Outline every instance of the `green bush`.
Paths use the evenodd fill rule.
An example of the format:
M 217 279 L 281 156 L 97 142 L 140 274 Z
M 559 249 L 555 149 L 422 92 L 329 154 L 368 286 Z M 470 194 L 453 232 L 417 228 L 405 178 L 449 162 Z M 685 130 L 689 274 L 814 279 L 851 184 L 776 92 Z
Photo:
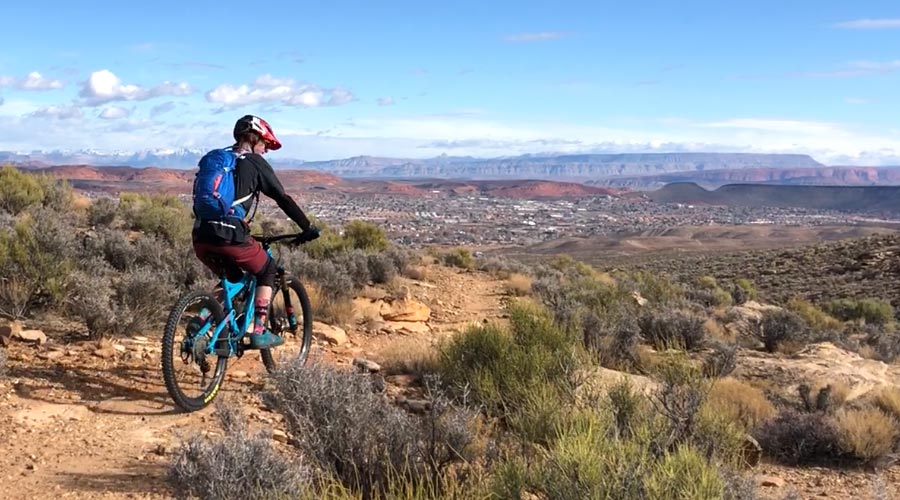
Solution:
M 880 300 L 872 298 L 858 299 L 846 298 L 832 301 L 828 303 L 824 306 L 824 310 L 830 314 L 844 321 L 855 321 L 859 320 L 863 321 L 867 324 L 878 325 L 884 325 L 894 320 L 894 310 L 890 303 Z
M 120 197 L 120 202 L 118 208 L 119 215 L 126 223 L 130 229 L 163 238 L 170 244 L 188 242 L 192 226 L 190 213 L 187 207 L 177 197 L 168 195 L 124 193 Z
M 92 226 L 109 227 L 115 220 L 118 209 L 118 201 L 111 198 L 104 197 L 93 200 L 88 210 L 88 223 Z
M 643 271 L 631 273 L 629 278 L 635 282 L 638 292 L 654 306 L 679 306 L 684 300 L 685 296 L 685 292 L 682 286 L 663 276 L 654 273 Z
M 48 175 L 38 175 L 37 179 L 42 191 L 42 197 L 41 202 L 42 206 L 60 214 L 66 214 L 71 211 L 74 198 L 74 193 L 72 188 L 68 181 L 54 178 Z
M 646 490 L 648 494 L 647 498 L 663 500 L 702 499 L 720 499 L 724 494 L 724 484 L 718 469 L 710 463 L 699 450 L 691 447 L 682 446 L 673 452 L 668 453 L 656 465 L 647 479 Z
M 28 208 L 42 202 L 44 195 L 42 184 L 38 177 L 22 172 L 11 166 L 0 167 L 0 208 L 12 214 L 17 215 Z
M 301 247 L 304 252 L 313 259 L 322 260 L 329 260 L 342 253 L 348 248 L 347 241 L 339 234 L 327 226 L 320 226 L 320 237 L 313 241 Z
M 694 350 L 702 346 L 705 339 L 704 319 L 691 313 L 675 310 L 677 311 L 660 311 L 644 313 L 639 319 L 638 323 L 641 333 L 645 339 L 658 349 L 663 350 L 673 348 L 679 349 Z
M 574 386 L 572 375 L 582 362 L 576 353 L 575 341 L 557 326 L 546 311 L 516 303 L 510 306 L 509 329 L 492 324 L 472 327 L 439 346 L 439 371 L 442 381 L 459 394 L 469 391 L 468 396 L 494 416 L 507 416 L 517 411 L 535 411 L 555 394 L 558 402 L 569 400 Z
M 763 343 L 767 352 L 775 352 L 782 343 L 790 341 L 799 341 L 807 337 L 808 327 L 802 318 L 795 313 L 785 310 L 764 311 L 761 319 L 756 326 L 757 331 L 757 335 Z
M 456 267 L 468 270 L 474 269 L 475 265 L 475 259 L 468 249 L 460 248 L 443 254 L 441 258 L 442 262 L 447 266 Z
M 785 308 L 799 315 L 807 324 L 811 329 L 822 332 L 839 330 L 842 326 L 840 321 L 808 301 L 800 297 L 793 297 L 787 304 Z
M 369 252 L 381 252 L 386 250 L 389 246 L 389 242 L 383 230 L 379 227 L 371 223 L 359 220 L 353 220 L 345 225 L 343 231 L 343 237 L 350 248 L 362 250 Z
M 42 209 L 37 209 L 34 213 L 22 214 L 12 230 L 0 230 L 0 314 L 13 318 L 23 317 L 35 306 L 51 308 L 61 303 L 69 274 L 73 267 L 72 258 L 75 247 L 74 235 L 65 221 Z
M 747 301 L 752 300 L 756 300 L 758 296 L 758 292 L 754 284 L 749 279 L 741 278 L 736 280 L 732 290 L 732 294 L 734 298 L 734 302 L 737 304 L 742 304 Z

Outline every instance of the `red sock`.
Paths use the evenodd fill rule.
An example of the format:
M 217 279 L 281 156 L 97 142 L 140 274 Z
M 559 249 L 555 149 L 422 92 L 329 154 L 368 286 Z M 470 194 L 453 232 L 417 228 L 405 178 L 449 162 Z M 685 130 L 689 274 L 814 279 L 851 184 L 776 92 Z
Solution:
M 267 311 L 269 304 L 269 300 L 260 299 L 256 299 L 255 304 L 255 319 L 254 334 L 260 334 L 264 332 L 266 327 Z

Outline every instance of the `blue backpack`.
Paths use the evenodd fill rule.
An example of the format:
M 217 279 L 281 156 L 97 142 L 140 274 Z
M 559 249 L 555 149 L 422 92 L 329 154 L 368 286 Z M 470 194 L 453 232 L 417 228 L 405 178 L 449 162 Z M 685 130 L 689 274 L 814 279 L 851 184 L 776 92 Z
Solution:
M 246 214 L 242 204 L 249 197 L 235 201 L 235 187 L 234 174 L 237 156 L 230 147 L 210 151 L 204 155 L 198 163 L 199 171 L 196 175 L 193 188 L 193 210 L 197 218 L 201 220 L 219 220 L 226 217 L 244 218 Z

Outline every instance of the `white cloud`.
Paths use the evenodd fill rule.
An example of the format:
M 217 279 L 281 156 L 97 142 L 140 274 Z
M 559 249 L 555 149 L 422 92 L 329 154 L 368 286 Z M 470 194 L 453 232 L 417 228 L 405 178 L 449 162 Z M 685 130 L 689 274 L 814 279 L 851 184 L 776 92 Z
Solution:
M 119 101 L 141 101 L 163 96 L 186 96 L 194 91 L 188 83 L 176 83 L 167 81 L 155 87 L 147 88 L 132 84 L 123 84 L 119 78 L 110 71 L 104 70 L 92 72 L 80 91 L 79 96 L 85 99 L 85 105 L 96 106 L 110 102 Z
M 30 73 L 16 85 L 22 90 L 48 90 L 59 89 L 63 87 L 63 83 L 61 81 L 47 78 L 35 71 Z
M 353 93 L 342 88 L 325 89 L 315 85 L 299 83 L 289 78 L 278 78 L 266 74 L 259 77 L 250 85 L 245 84 L 238 86 L 227 84 L 220 85 L 207 93 L 206 98 L 208 102 L 220 104 L 225 108 L 234 108 L 246 105 L 268 103 L 281 103 L 288 106 L 304 107 L 308 108 L 323 106 L 339 106 L 357 100 Z
M 503 37 L 505 41 L 517 43 L 528 42 L 534 42 L 551 40 L 564 38 L 568 36 L 568 33 L 560 32 L 536 32 L 534 33 L 522 33 L 510 35 Z
M 390 96 L 387 96 L 376 99 L 379 106 L 391 106 L 395 104 L 395 103 L 394 99 Z
M 83 117 L 83 112 L 80 107 L 73 105 L 52 105 L 37 109 L 28 115 L 29 116 L 37 118 L 50 118 L 64 120 L 79 119 Z
M 65 86 L 61 81 L 45 77 L 37 71 L 33 71 L 23 78 L 17 78 L 10 76 L 0 76 L 0 87 L 14 87 L 20 90 L 29 91 L 40 91 L 61 89 Z
M 117 106 L 110 106 L 105 108 L 100 112 L 98 116 L 103 119 L 112 120 L 116 120 L 128 117 L 132 112 L 128 109 Z
M 837 23 L 835 26 L 844 29 L 860 29 L 864 30 L 900 28 L 900 18 L 880 18 L 878 19 L 861 19 Z
M 816 78 L 850 78 L 877 75 L 885 75 L 900 71 L 900 59 L 886 61 L 856 61 L 848 64 L 841 68 L 835 70 L 814 72 L 802 74 L 800 76 Z
M 868 104 L 869 101 L 867 99 L 855 97 L 849 97 L 845 99 L 846 104 L 857 105 L 861 105 Z

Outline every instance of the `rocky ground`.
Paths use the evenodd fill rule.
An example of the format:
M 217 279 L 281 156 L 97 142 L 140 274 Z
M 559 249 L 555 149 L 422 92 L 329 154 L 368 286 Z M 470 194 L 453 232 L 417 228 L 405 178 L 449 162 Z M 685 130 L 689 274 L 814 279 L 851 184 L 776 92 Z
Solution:
M 164 389 L 159 368 L 159 330 L 102 343 L 87 340 L 71 325 L 46 321 L 24 324 L 8 345 L 8 376 L 0 381 L 0 498 L 19 499 L 58 498 L 92 499 L 133 498 L 171 498 L 164 476 L 173 451 L 184 438 L 198 432 L 220 432 L 210 408 L 193 414 L 177 413 Z M 356 299 L 355 318 L 346 325 L 317 325 L 313 359 L 349 366 L 358 358 L 378 362 L 415 343 L 429 343 L 473 323 L 503 318 L 505 296 L 503 284 L 487 275 L 431 265 L 423 281 L 401 279 L 388 290 L 368 289 Z M 900 466 L 889 463 L 864 469 L 789 468 L 764 462 L 751 472 L 766 497 L 779 498 L 792 489 L 804 498 L 900 498 Z M 826 344 L 801 351 L 789 359 L 743 351 L 736 374 L 743 378 L 770 377 L 787 391 L 804 376 L 843 378 L 861 393 L 880 384 L 896 384 L 900 369 L 864 359 Z M 265 385 L 264 368 L 255 356 L 247 356 L 232 363 L 220 397 L 241 404 L 255 427 L 271 430 L 279 447 L 287 440 L 282 423 L 260 404 L 257 394 Z M 386 391 L 413 410 L 417 395 L 403 376 L 386 376 Z M 877 496 L 882 489 L 890 496 Z

